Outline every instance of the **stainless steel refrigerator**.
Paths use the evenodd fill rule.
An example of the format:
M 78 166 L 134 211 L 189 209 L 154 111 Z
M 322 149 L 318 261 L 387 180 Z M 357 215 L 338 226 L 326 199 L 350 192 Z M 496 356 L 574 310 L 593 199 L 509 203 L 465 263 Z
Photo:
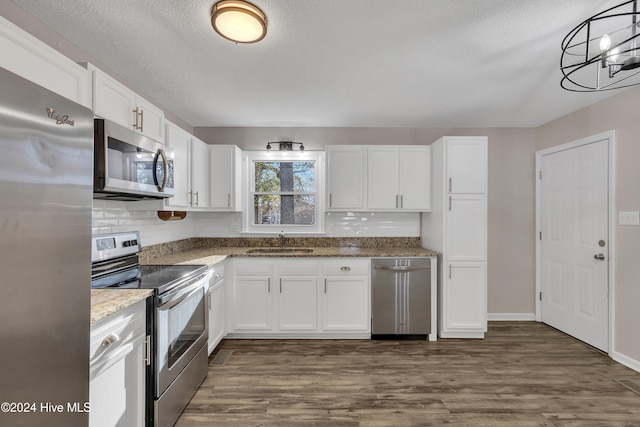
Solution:
M 93 116 L 90 110 L 24 79 L 0 67 L 0 405 L 0 426 L 85 426 L 89 423 L 85 405 L 89 400 L 90 277 L 93 146 Z

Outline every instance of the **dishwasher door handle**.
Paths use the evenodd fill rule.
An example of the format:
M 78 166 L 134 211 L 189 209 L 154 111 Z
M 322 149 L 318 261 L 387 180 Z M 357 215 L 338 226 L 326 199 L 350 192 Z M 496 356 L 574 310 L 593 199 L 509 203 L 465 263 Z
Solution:
M 408 272 L 422 270 L 429 270 L 431 266 L 392 266 L 374 265 L 373 269 L 383 270 L 387 270 L 397 272 Z

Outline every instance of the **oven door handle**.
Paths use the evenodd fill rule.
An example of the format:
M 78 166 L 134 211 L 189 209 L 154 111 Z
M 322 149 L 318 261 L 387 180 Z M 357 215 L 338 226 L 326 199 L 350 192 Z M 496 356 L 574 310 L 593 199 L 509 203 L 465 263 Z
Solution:
M 196 283 L 194 283 L 185 288 L 182 288 L 176 291 L 168 293 L 165 295 L 159 295 L 158 300 L 160 305 L 159 309 L 168 309 L 178 304 L 201 289 L 204 291 L 207 276 L 203 275 L 196 280 Z

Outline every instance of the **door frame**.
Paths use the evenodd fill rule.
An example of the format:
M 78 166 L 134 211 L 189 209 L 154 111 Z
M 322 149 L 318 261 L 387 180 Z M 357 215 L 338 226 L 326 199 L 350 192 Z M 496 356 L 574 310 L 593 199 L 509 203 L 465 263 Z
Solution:
M 536 262 L 535 269 L 536 273 L 535 284 L 535 320 L 541 323 L 541 302 L 540 298 L 541 286 L 541 265 L 542 247 L 540 238 L 541 226 L 541 184 L 540 175 L 542 167 L 542 157 L 551 154 L 575 148 L 608 139 L 609 172 L 608 183 L 608 237 L 609 242 L 608 255 L 608 293 L 609 297 L 608 330 L 608 354 L 612 353 L 614 346 L 614 326 L 615 276 L 615 228 L 616 224 L 615 217 L 615 130 L 610 130 L 605 132 L 535 152 L 535 173 L 536 223 L 535 237 L 536 250 Z

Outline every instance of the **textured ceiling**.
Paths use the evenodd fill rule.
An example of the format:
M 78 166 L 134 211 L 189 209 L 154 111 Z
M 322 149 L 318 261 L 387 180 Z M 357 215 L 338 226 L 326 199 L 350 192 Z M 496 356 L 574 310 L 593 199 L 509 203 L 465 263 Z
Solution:
M 218 36 L 210 26 L 210 12 L 215 0 L 14 0 L 17 4 L 94 57 L 157 102 L 193 126 L 470 127 L 535 127 L 616 93 L 571 93 L 560 89 L 560 43 L 567 32 L 584 19 L 621 1 L 597 0 L 253 0 L 265 13 L 269 22 L 267 38 L 255 45 L 237 45 Z

